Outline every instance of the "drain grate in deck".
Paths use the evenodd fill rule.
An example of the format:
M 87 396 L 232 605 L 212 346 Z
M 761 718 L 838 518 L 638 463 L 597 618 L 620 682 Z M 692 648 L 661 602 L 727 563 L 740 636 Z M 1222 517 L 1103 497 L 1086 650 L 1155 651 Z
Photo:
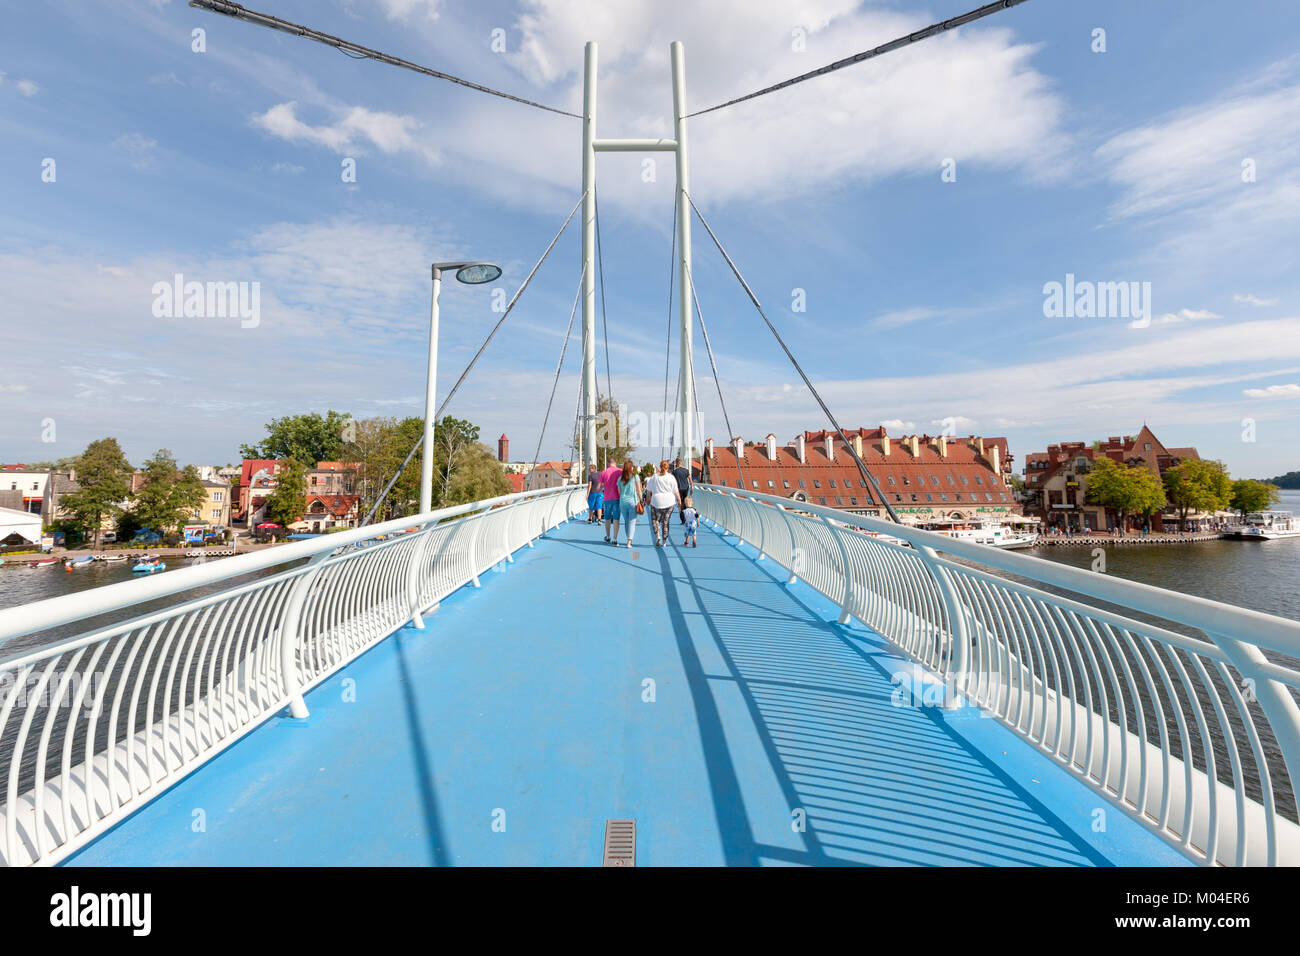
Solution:
M 635 867 L 636 822 L 629 819 L 612 819 L 606 820 L 603 867 Z

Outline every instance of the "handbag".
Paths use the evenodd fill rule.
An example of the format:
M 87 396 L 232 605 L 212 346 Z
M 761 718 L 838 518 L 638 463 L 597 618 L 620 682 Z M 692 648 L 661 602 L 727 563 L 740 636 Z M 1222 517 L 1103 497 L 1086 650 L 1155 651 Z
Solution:
M 636 513 L 639 515 L 644 515 L 645 511 L 645 499 L 648 494 L 648 490 L 643 490 L 642 494 L 636 505 Z

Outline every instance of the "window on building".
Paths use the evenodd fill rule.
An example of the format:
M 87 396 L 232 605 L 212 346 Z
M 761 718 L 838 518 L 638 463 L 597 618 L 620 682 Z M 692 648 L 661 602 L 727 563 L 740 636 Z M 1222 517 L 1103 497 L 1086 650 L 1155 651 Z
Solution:
M 850 500 L 851 504 L 855 506 L 858 504 L 857 498 L 855 497 L 851 497 Z
M 914 493 L 913 492 L 910 496 L 911 501 L 913 502 L 917 502 L 918 500 L 918 495 Z
M 814 479 L 814 487 L 820 490 L 821 486 L 820 480 Z
M 953 486 L 955 483 L 954 477 L 950 473 L 947 477 L 948 483 Z
M 901 494 L 896 493 L 895 496 L 896 502 L 901 502 L 902 498 Z
M 933 484 L 938 485 L 940 484 L 939 476 L 935 475 L 931 477 Z
M 759 486 L 757 480 L 751 480 L 752 485 L 754 490 L 758 490 Z
M 961 493 L 956 493 L 955 497 L 956 501 L 962 501 L 962 497 Z
M 213 499 L 214 503 L 219 503 L 223 501 L 224 492 L 215 492 L 213 495 Z
M 214 509 L 213 514 L 214 520 L 219 521 L 222 519 L 223 509 Z
M 804 479 L 799 479 L 798 484 L 801 489 L 806 489 L 806 483 Z
M 978 484 L 983 484 L 981 477 L 981 476 L 976 475 L 978 476 L 975 476 L 975 482 Z
M 907 476 L 903 476 L 902 481 L 904 486 L 910 486 L 910 481 Z
M 769 489 L 774 489 L 775 485 L 773 480 L 769 479 L 767 483 Z
M 925 496 L 927 502 L 933 502 L 933 495 L 930 493 L 926 493 Z
M 963 485 L 968 485 L 969 483 L 968 479 L 965 475 L 961 476 L 961 480 Z
M 783 480 L 783 485 L 784 489 L 790 489 L 790 484 L 788 480 Z
M 820 497 L 820 502 L 822 505 L 826 505 L 826 498 L 824 497 Z
M 992 501 L 993 499 L 992 494 L 987 492 L 986 491 L 985 496 L 985 497 L 987 501 Z
M 1144 444 L 1144 450 L 1148 451 L 1152 451 L 1152 447 L 1151 443 L 1148 442 Z
M 859 479 L 862 489 L 868 489 L 869 487 L 867 481 L 864 479 Z
M 948 501 L 948 497 L 947 493 L 940 493 L 940 497 L 942 501 L 946 502 Z
M 1001 493 L 999 498 L 1003 501 L 1008 501 L 1006 493 Z
M 835 479 L 829 479 L 829 486 L 832 488 L 837 488 Z
M 837 506 L 842 506 L 843 502 L 842 497 L 838 496 L 836 496 L 836 502 Z
M 891 476 L 886 476 L 888 477 L 888 481 L 891 486 L 894 486 L 896 483 L 894 478 L 891 474 Z

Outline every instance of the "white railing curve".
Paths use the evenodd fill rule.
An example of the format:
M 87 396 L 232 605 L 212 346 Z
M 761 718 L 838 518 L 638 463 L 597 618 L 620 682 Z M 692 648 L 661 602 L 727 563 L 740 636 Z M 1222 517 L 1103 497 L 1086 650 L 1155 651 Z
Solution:
M 479 586 L 481 574 L 585 509 L 584 486 L 569 486 L 500 497 L 298 542 L 0 611 L 0 865 L 52 864 L 67 856 L 278 713 L 307 717 L 304 693 L 408 622 L 424 627 L 424 616 L 461 585 Z M 54 628 L 73 629 L 72 636 L 50 635 Z
M 841 622 L 857 618 L 925 667 L 944 707 L 976 706 L 996 717 L 1118 807 L 1199 863 L 1234 865 L 1300 865 L 1300 834 L 1295 803 L 1300 781 L 1300 623 L 1286 619 L 788 498 L 698 484 L 693 502 L 707 520 L 746 542 L 839 605 Z

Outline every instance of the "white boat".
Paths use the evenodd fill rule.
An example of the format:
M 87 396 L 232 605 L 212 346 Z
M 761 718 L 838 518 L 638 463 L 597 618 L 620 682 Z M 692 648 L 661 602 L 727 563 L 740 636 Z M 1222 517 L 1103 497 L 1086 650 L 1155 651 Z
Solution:
M 1020 549 L 1033 547 L 1037 543 L 1038 532 L 1020 532 L 995 522 L 985 522 L 973 525 L 963 524 L 949 525 L 935 524 L 927 527 L 927 530 L 952 538 L 1004 549 Z
M 1247 515 L 1245 523 L 1237 526 L 1228 532 L 1229 536 L 1243 540 L 1265 540 L 1300 536 L 1300 522 L 1288 511 L 1266 511 L 1262 512 L 1252 512 Z

